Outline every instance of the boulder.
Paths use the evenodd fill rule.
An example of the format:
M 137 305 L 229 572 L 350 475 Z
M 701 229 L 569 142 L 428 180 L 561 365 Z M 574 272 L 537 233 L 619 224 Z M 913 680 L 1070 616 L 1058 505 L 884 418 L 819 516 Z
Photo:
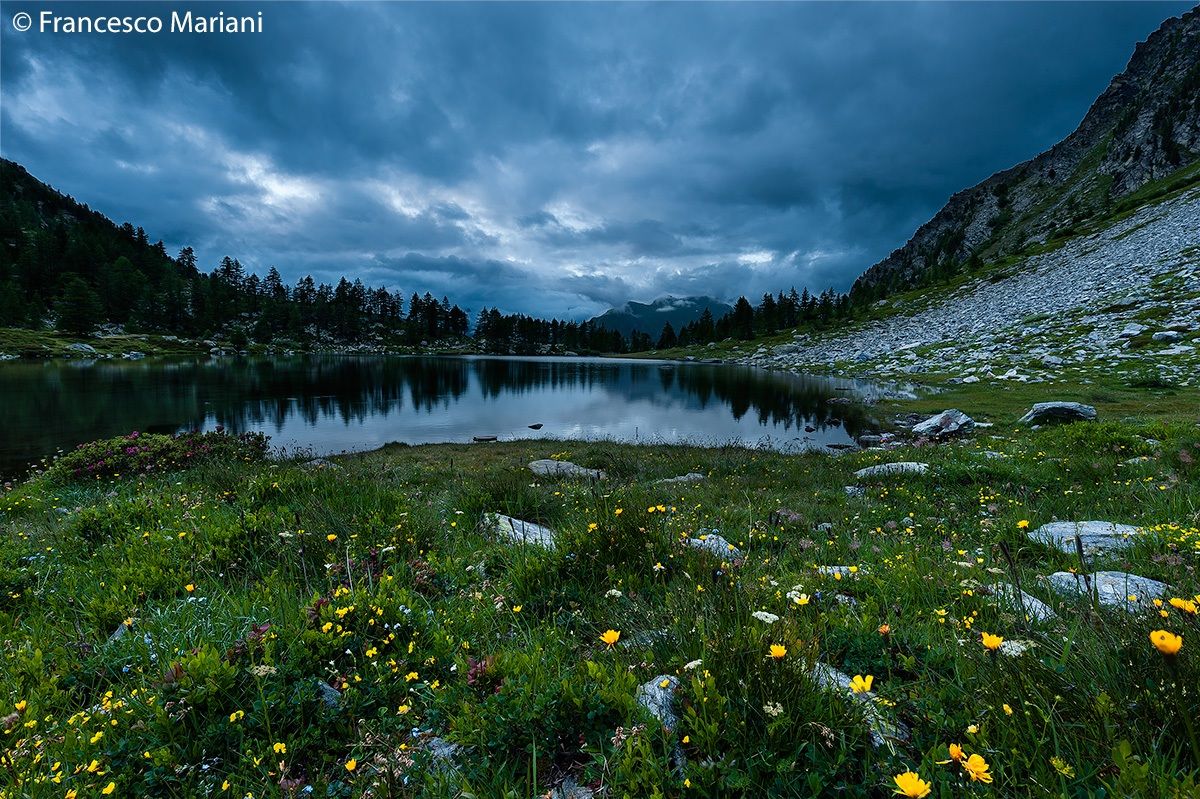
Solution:
M 68 350 L 82 354 L 95 355 L 99 353 L 94 346 L 84 343 L 73 343 L 66 346 Z
M 684 541 L 686 545 L 695 549 L 706 551 L 723 559 L 739 559 L 742 554 L 739 549 L 717 533 L 707 533 L 703 532 L 698 538 L 689 538 Z
M 1160 599 L 1165 596 L 1169 588 L 1166 584 L 1130 573 L 1115 571 L 1100 571 L 1087 576 L 1068 572 L 1056 572 L 1043 579 L 1055 592 L 1067 597 L 1085 595 L 1089 581 L 1101 605 L 1113 607 L 1121 607 L 1130 612 L 1138 611 L 1151 606 L 1154 599 Z
M 674 708 L 674 696 L 680 684 L 679 679 L 672 675 L 659 675 L 640 685 L 636 694 L 637 703 L 648 710 L 662 725 L 668 731 L 673 731 L 680 718 Z
M 991 587 L 998 598 L 1001 605 L 1019 613 L 1023 611 L 1029 621 L 1043 622 L 1058 618 L 1050 606 L 1035 597 L 1023 591 L 1018 592 L 1014 586 L 1008 583 L 997 583 Z
M 1180 341 L 1184 338 L 1181 332 L 1172 330 L 1165 330 L 1154 333 L 1151 337 L 1153 341 L 1167 343 L 1175 343 Z
M 586 468 L 567 461 L 558 461 L 550 459 L 541 459 L 529 463 L 528 468 L 539 476 L 554 477 L 579 477 L 593 479 L 605 479 L 606 475 L 602 470 Z
M 844 694 L 860 706 L 871 737 L 872 743 L 875 747 L 886 746 L 894 750 L 896 742 L 903 743 L 909 739 L 911 732 L 901 723 L 885 717 L 874 701 L 876 695 L 872 692 L 856 693 L 851 688 L 852 680 L 849 676 L 826 664 L 818 662 L 814 664 L 810 674 L 813 681 L 822 690 Z
M 1141 324 L 1130 322 L 1120 332 L 1119 336 L 1123 338 L 1130 338 L 1135 337 L 1144 332 L 1147 328 Z
M 975 421 L 964 413 L 956 409 L 948 409 L 912 427 L 912 432 L 917 435 L 938 438 L 952 435 L 956 433 L 970 431 L 975 425 Z
M 686 474 L 674 477 L 657 480 L 654 484 L 666 484 L 689 483 L 704 481 L 707 477 L 703 474 L 694 472 L 690 472 Z
M 1023 424 L 1042 424 L 1048 422 L 1061 422 L 1094 421 L 1097 417 L 1096 409 L 1092 406 L 1074 402 L 1055 401 L 1034 404 L 1030 410 L 1018 421 Z
M 1069 554 L 1076 553 L 1075 535 L 1078 535 L 1085 555 L 1091 555 L 1103 552 L 1124 549 L 1132 545 L 1134 536 L 1139 532 L 1139 528 L 1129 525 L 1103 521 L 1082 521 L 1080 522 L 1054 522 L 1043 525 L 1028 533 L 1028 537 L 1032 540 L 1061 550 Z
M 483 525 L 486 531 L 497 534 L 513 543 L 539 546 L 552 551 L 555 547 L 555 535 L 553 530 L 547 527 L 518 519 L 499 513 L 485 513 L 483 520 Z
M 928 469 L 928 464 L 916 462 L 895 462 L 893 463 L 881 464 L 864 468 L 855 472 L 855 477 L 860 480 L 899 474 L 924 474 Z

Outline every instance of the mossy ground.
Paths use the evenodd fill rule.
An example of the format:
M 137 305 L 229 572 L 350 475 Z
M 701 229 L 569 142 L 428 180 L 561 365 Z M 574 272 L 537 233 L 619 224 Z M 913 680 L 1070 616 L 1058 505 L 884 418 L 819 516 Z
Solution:
M 0 698 L 6 718 L 0 794 L 28 796 L 150 796 L 316 796 L 537 796 L 567 776 L 616 796 L 885 796 L 896 774 L 912 769 L 932 785 L 932 796 L 1196 796 L 1200 759 L 1188 722 L 1199 711 L 1200 625 L 1186 610 L 1128 612 L 1055 600 L 1038 577 L 1080 565 L 1073 556 L 1028 542 L 1018 522 L 1099 518 L 1147 527 L 1131 550 L 1096 563 L 1167 581 L 1180 599 L 1200 593 L 1200 429 L 1165 417 L 1027 430 L 1004 418 L 972 438 L 936 447 L 841 456 L 537 441 L 481 445 L 396 446 L 339 460 L 339 471 L 288 463 L 217 461 L 184 471 L 78 483 L 35 479 L 0 497 Z M 874 679 L 879 711 L 911 728 L 910 741 L 872 748 L 858 703 L 816 688 L 808 675 L 815 660 Z M 506 544 L 478 526 L 488 510 L 546 524 L 560 535 L 554 552 Z M 987 589 L 1014 569 L 1026 590 L 1057 605 L 1059 620 L 1029 625 Z M 678 727 L 666 733 L 634 700 L 639 683 L 677 675 Z M 869 485 L 861 499 L 846 495 L 855 469 L 886 460 L 922 460 L 931 470 Z M 525 464 L 551 455 L 609 472 L 601 483 L 535 478 Z M 736 568 L 680 541 L 714 528 L 746 553 Z M 947 756 L 951 742 L 986 758 L 993 782 L 972 782 Z M 991 654 L 980 643 L 984 631 L 1033 645 L 1017 657 Z M 1168 661 L 1149 642 L 1158 627 L 1183 635 L 1183 650 Z M 436 762 L 428 749 L 431 735 L 461 746 L 453 767 Z M 708 475 L 698 484 L 658 485 L 653 481 L 691 471 Z M 818 572 L 829 564 L 858 567 L 841 581 Z M 612 649 L 599 640 L 609 628 L 622 634 Z M 687 759 L 681 772 L 672 761 L 676 743 Z M 787 647 L 780 661 L 767 655 L 772 643 Z M 750 615 L 761 610 L 780 616 L 773 624 Z M 342 693 L 326 705 L 322 684 Z

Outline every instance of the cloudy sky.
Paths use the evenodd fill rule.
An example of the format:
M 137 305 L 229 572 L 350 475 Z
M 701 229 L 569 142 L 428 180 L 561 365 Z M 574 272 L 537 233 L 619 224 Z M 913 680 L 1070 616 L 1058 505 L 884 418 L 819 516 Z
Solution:
M 78 6 L 5 2 L 0 43 L 0 154 L 119 222 L 132 221 L 173 250 L 191 244 L 207 270 L 228 253 L 260 273 L 275 264 L 290 282 L 308 273 L 331 282 L 342 274 L 402 290 L 445 294 L 474 311 L 485 305 L 547 316 L 585 317 L 627 300 L 702 293 L 724 298 L 790 287 L 846 288 L 859 272 L 898 246 L 954 192 L 1041 151 L 1070 132 L 1141 40 L 1189 3 L 883 4 L 201 4 L 173 6 L 208 14 L 264 12 L 263 34 L 76 35 L 14 31 L 11 15 L 48 9 L 60 14 L 170 14 L 172 5 L 97 3 Z

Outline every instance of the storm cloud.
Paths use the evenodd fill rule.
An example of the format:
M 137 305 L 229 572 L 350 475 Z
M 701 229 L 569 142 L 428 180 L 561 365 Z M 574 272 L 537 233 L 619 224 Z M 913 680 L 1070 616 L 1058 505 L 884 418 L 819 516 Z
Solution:
M 580 318 L 631 298 L 646 301 L 665 294 L 707 294 L 724 299 L 788 288 L 846 288 L 858 273 L 898 246 L 954 192 L 1037 153 L 1069 133 L 1144 37 L 1187 3 L 947 4 L 297 4 L 229 5 L 226 14 L 264 13 L 262 34 L 57 34 L 14 30 L 14 13 L 169 15 L 184 5 L 100 3 L 78 5 L 6 3 L 1 40 L 0 154 L 26 166 L 34 175 L 120 222 L 131 221 L 173 250 L 192 245 L 207 270 L 228 253 L 260 273 L 275 264 L 291 283 L 306 274 L 328 282 L 343 274 L 400 290 L 446 294 L 464 306 Z M 211 15 L 222 7 L 206 3 L 191 10 Z

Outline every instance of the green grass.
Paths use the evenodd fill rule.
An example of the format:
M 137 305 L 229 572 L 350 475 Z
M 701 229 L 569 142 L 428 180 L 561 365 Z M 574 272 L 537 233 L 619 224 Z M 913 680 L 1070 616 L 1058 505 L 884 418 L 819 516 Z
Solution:
M 38 331 L 22 328 L 0 328 L 0 353 L 30 358 L 69 357 L 87 357 L 82 354 L 68 349 L 68 345 L 75 343 L 85 343 L 94 347 L 100 355 L 110 355 L 118 357 L 130 351 L 139 351 L 146 355 L 193 354 L 208 351 L 208 347 L 197 342 L 187 341 L 171 341 L 158 334 L 131 334 L 102 337 L 75 336 L 55 331 Z
M 995 601 L 987 586 L 1016 572 L 1027 591 L 1054 602 L 1037 576 L 1078 566 L 1075 557 L 1027 542 L 1017 522 L 1104 518 L 1149 528 L 1131 551 L 1098 562 L 1170 582 L 1180 598 L 1200 593 L 1200 433 L 1194 425 L 1149 419 L 1028 430 L 997 414 L 997 426 L 946 446 L 834 457 L 720 449 L 532 441 L 484 445 L 395 446 L 341 460 L 338 472 L 264 461 L 210 461 L 187 470 L 81 483 L 44 476 L 0 496 L 0 718 L 6 715 L 0 796 L 95 797 L 112 782 L 114 796 L 281 796 L 432 796 L 540 796 L 567 776 L 616 796 L 888 796 L 893 776 L 911 768 L 931 783 L 934 796 L 1195 796 L 1200 759 L 1187 727 L 1196 710 L 1198 622 L 1179 609 L 1132 614 L 1066 601 L 1056 622 L 1032 625 Z M 814 660 L 874 678 L 879 712 L 912 730 L 894 749 L 871 747 L 859 703 L 817 688 L 808 675 Z M 488 510 L 550 525 L 559 533 L 555 551 L 508 545 L 478 526 Z M 634 700 L 639 683 L 675 675 L 676 730 L 666 732 Z M 876 462 L 914 459 L 930 463 L 930 472 L 867 485 L 862 499 L 845 494 L 854 470 Z M 603 483 L 536 479 L 524 464 L 551 455 L 608 471 Z M 736 566 L 681 545 L 681 538 L 714 528 L 745 552 Z M 994 783 L 971 783 L 947 755 L 951 742 L 987 759 Z M 1034 645 L 1018 658 L 988 653 L 980 643 L 982 630 Z M 1183 651 L 1168 662 L 1151 645 L 1148 634 L 1159 626 L 1183 635 Z M 431 735 L 463 747 L 451 767 L 437 762 L 428 749 Z M 700 484 L 664 486 L 653 481 L 692 470 L 709 476 Z M 822 564 L 859 567 L 842 581 L 819 575 Z M 609 649 L 598 638 L 606 629 L 620 630 L 622 642 Z M 341 695 L 326 705 L 321 686 L 336 686 Z M 772 643 L 788 648 L 780 661 L 767 656 Z M 772 625 L 751 616 L 759 610 L 781 617 Z M 811 597 L 802 607 L 786 596 L 794 590 Z M 671 756 L 677 745 L 687 761 L 680 771 Z

